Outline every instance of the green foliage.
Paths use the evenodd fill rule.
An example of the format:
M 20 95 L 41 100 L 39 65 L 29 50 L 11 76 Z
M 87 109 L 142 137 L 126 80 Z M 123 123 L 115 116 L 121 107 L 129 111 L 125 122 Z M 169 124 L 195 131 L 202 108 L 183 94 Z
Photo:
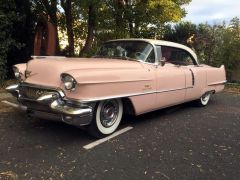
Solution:
M 217 49 L 216 54 L 216 63 L 220 64 L 224 64 L 227 70 L 227 76 L 230 82 L 232 79 L 234 71 L 240 68 L 240 53 L 239 49 L 240 45 L 240 20 L 237 18 L 233 18 L 235 19 L 232 19 L 229 26 L 223 31 L 222 32 L 221 40 L 219 40 L 216 49 Z
M 57 41 L 74 42 L 75 56 L 80 52 L 89 36 L 88 30 L 90 26 L 88 22 L 90 16 L 89 11 L 89 6 L 93 6 L 94 10 L 91 17 L 94 18 L 94 26 L 92 23 L 91 34 L 90 49 L 83 55 L 91 57 L 102 42 L 112 39 L 121 38 L 144 38 L 163 39 L 184 44 L 194 49 L 198 56 L 200 62 L 216 66 L 224 64 L 227 70 L 227 74 L 228 80 L 232 80 L 236 68 L 240 68 L 240 19 L 234 18 L 228 26 L 224 22 L 220 25 L 210 25 L 206 23 L 197 25 L 190 22 L 182 22 L 178 23 L 186 14 L 185 10 L 182 5 L 188 4 L 191 0 L 105 0 L 101 1 L 95 0 L 65 0 L 64 2 L 71 2 L 71 9 L 72 29 L 67 26 L 66 20 L 68 15 L 61 6 L 61 0 L 0 0 L 0 83 L 5 77 L 7 72 L 6 68 L 14 64 L 26 61 L 32 52 L 33 47 L 34 25 L 39 18 L 43 18 L 48 19 L 50 16 L 50 20 L 58 29 Z M 73 41 L 68 41 L 69 34 L 66 33 L 67 28 L 73 30 Z M 62 55 L 67 55 L 70 49 L 67 45 L 62 51 Z M 173 26 L 172 23 L 177 23 Z
M 21 20 L 21 17 L 17 16 L 16 12 L 16 8 L 15 4 L 13 0 L 1 0 L 0 7 L 0 83 L 2 83 L 6 76 L 6 71 L 7 73 L 6 67 L 8 52 L 10 48 L 10 47 L 15 46 L 13 47 L 20 48 L 22 45 L 19 43 L 18 43 L 12 38 L 14 26 L 14 23 Z
M 100 44 L 105 41 L 110 39 L 125 38 L 161 38 L 163 33 L 164 25 L 168 22 L 178 22 L 181 18 L 185 16 L 185 9 L 181 6 L 190 2 L 190 0 L 143 0 L 105 0 L 100 2 L 96 0 L 93 1 L 83 0 L 82 1 L 72 0 L 73 24 L 74 37 L 75 43 L 75 47 L 79 47 L 82 48 L 87 37 L 88 19 L 89 16 L 88 11 L 88 6 L 92 4 L 96 9 L 96 22 L 95 39 L 92 45 L 93 49 Z M 66 30 L 66 24 L 63 12 L 59 11 L 59 19 L 58 23 L 61 34 Z M 40 9 L 45 9 L 40 5 L 39 5 Z
M 220 25 L 216 25 L 202 24 L 196 25 L 189 22 L 181 22 L 172 27 L 171 25 L 166 26 L 165 31 L 164 39 L 184 44 L 190 47 L 195 50 L 195 51 L 198 56 L 198 60 L 203 63 L 215 66 L 219 66 L 224 63 L 227 73 L 227 77 L 229 81 L 232 81 L 233 74 L 237 68 L 240 68 L 240 53 L 239 49 L 240 45 L 240 20 L 237 18 L 233 18 L 228 27 L 224 22 Z
M 4 79 L 12 73 L 11 68 L 13 64 L 25 62 L 29 59 L 32 53 L 33 43 L 33 33 L 34 35 L 33 28 L 34 23 L 33 21 L 33 17 L 31 13 L 31 3 L 27 0 L 0 0 L 0 83 L 2 83 Z
M 13 26 L 12 35 L 11 34 L 12 39 L 14 39 L 17 44 L 21 44 L 21 47 L 17 46 L 11 46 L 8 52 L 7 63 L 7 67 L 11 68 L 14 64 L 27 62 L 32 54 L 33 50 L 34 32 L 34 20 L 36 19 L 31 10 L 31 2 L 28 0 L 14 0 L 16 5 L 15 14 L 17 14 L 18 18 L 18 20 L 14 22 Z M 8 71 L 7 76 L 11 75 L 12 71 Z
M 189 45 L 188 41 L 193 35 L 197 33 L 197 26 L 194 24 L 190 22 L 181 22 L 172 27 L 171 25 L 166 25 L 165 28 L 164 39 L 165 39 L 169 41 L 177 42 L 182 44 Z
M 147 38 L 156 38 L 161 37 L 163 28 L 166 22 L 178 22 L 181 18 L 185 16 L 185 9 L 180 5 L 186 4 L 190 2 L 190 0 L 180 0 L 176 1 L 172 0 L 147 0 L 123 1 L 126 3 L 124 4 L 119 3 L 119 1 L 105 0 L 105 3 L 100 4 L 99 19 L 99 36 L 104 36 L 100 34 L 108 34 L 108 38 L 126 38 L 130 37 Z

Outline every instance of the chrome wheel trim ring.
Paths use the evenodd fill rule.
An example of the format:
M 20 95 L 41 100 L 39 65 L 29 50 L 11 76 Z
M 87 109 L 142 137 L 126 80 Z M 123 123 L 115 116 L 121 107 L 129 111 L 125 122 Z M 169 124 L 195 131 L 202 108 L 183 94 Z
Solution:
M 118 117 L 119 112 L 119 108 L 118 103 L 116 100 L 107 100 L 109 101 L 105 101 L 102 106 L 100 114 L 100 121 L 103 126 L 107 128 L 111 127 L 116 121 Z
M 96 118 L 95 116 L 96 124 L 97 128 L 100 133 L 107 135 L 112 133 L 116 130 L 120 123 L 122 118 L 123 112 L 123 104 L 121 100 L 122 99 L 115 99 L 113 100 L 108 100 L 99 102 L 99 103 L 96 110 Z M 118 107 L 118 115 L 116 117 L 116 121 L 114 118 L 114 123 L 109 127 L 107 127 L 103 126 L 102 122 L 101 121 L 101 114 L 102 108 L 106 101 L 115 101 L 117 103 Z M 109 112 L 109 116 L 111 116 L 110 114 Z

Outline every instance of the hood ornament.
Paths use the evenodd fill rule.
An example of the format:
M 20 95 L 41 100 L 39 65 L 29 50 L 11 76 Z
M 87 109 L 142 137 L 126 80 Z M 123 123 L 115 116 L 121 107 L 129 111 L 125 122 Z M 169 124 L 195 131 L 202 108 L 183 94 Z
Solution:
M 30 71 L 26 70 L 25 73 L 25 77 L 27 78 L 31 76 L 32 71 Z

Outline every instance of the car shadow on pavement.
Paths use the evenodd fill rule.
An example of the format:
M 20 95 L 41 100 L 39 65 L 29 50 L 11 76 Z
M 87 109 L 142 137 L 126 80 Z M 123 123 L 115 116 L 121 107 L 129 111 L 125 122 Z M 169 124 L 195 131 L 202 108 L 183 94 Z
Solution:
M 56 141 L 58 141 L 64 143 L 70 143 L 76 141 L 82 142 L 86 142 L 94 140 L 94 138 L 88 134 L 84 128 L 80 128 L 66 124 L 62 122 L 52 121 L 41 119 L 29 117 L 25 114 L 17 111 L 14 111 L 14 113 L 5 112 L 1 114 L 1 117 L 5 119 L 8 118 L 8 119 L 5 123 L 4 127 L 9 129 L 9 128 L 17 134 L 22 135 L 20 134 L 24 134 L 25 137 L 29 139 L 37 139 L 41 141 L 45 141 L 47 139 L 49 140 L 45 142 Z
M 196 108 L 196 104 L 195 106 L 194 102 L 188 102 L 182 104 L 157 110 L 144 114 L 137 116 L 127 116 L 123 119 L 123 123 L 121 124 L 128 124 L 133 126 L 135 125 L 147 123 L 146 121 L 153 121 L 158 120 L 163 121 L 165 120 L 161 117 L 171 116 L 186 110 L 192 109 Z
M 11 112 L 3 112 L 1 115 L 2 118 L 11 120 L 9 122 L 5 122 L 6 124 L 6 128 L 9 128 L 9 124 L 11 124 L 10 128 L 17 134 L 24 134 L 25 137 L 29 139 L 37 139 L 41 142 L 46 142 L 50 143 L 55 141 L 60 142 L 57 144 L 65 143 L 69 144 L 72 142 L 79 142 L 85 144 L 97 139 L 87 133 L 86 128 L 80 128 L 66 124 L 62 122 L 58 122 L 45 120 L 41 119 L 26 117 L 28 116 L 15 110 Z M 124 116 L 121 124 L 119 130 L 127 126 L 132 126 L 145 125 L 146 123 L 153 122 L 157 120 L 162 122 L 166 121 L 164 117 L 174 116 L 179 113 L 185 110 L 195 108 L 192 102 L 158 110 L 141 115 L 137 116 Z

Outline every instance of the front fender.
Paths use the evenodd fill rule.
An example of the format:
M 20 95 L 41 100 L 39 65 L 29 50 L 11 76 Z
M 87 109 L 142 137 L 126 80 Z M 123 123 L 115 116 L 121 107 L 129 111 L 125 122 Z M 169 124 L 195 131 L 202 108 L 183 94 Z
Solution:
M 75 91 L 65 91 L 66 96 L 70 98 L 77 99 L 84 101 L 101 100 L 111 98 L 117 98 L 126 97 L 138 94 L 146 93 L 154 91 L 156 89 L 155 85 L 154 70 L 144 69 L 110 69 L 100 70 L 96 69 L 94 70 L 73 70 L 65 72 L 75 78 L 77 82 L 77 86 Z
M 152 79 L 152 78 L 148 71 L 144 69 L 92 69 L 90 70 L 73 70 L 65 72 L 63 73 L 66 73 L 72 76 L 76 80 L 78 84 L 90 84 L 109 83 L 127 82 L 138 81 L 148 81 Z
M 20 72 L 21 80 L 25 80 L 25 73 L 27 66 L 27 64 L 25 63 L 20 63 L 22 64 L 17 64 L 12 67 L 18 68 L 19 72 Z

